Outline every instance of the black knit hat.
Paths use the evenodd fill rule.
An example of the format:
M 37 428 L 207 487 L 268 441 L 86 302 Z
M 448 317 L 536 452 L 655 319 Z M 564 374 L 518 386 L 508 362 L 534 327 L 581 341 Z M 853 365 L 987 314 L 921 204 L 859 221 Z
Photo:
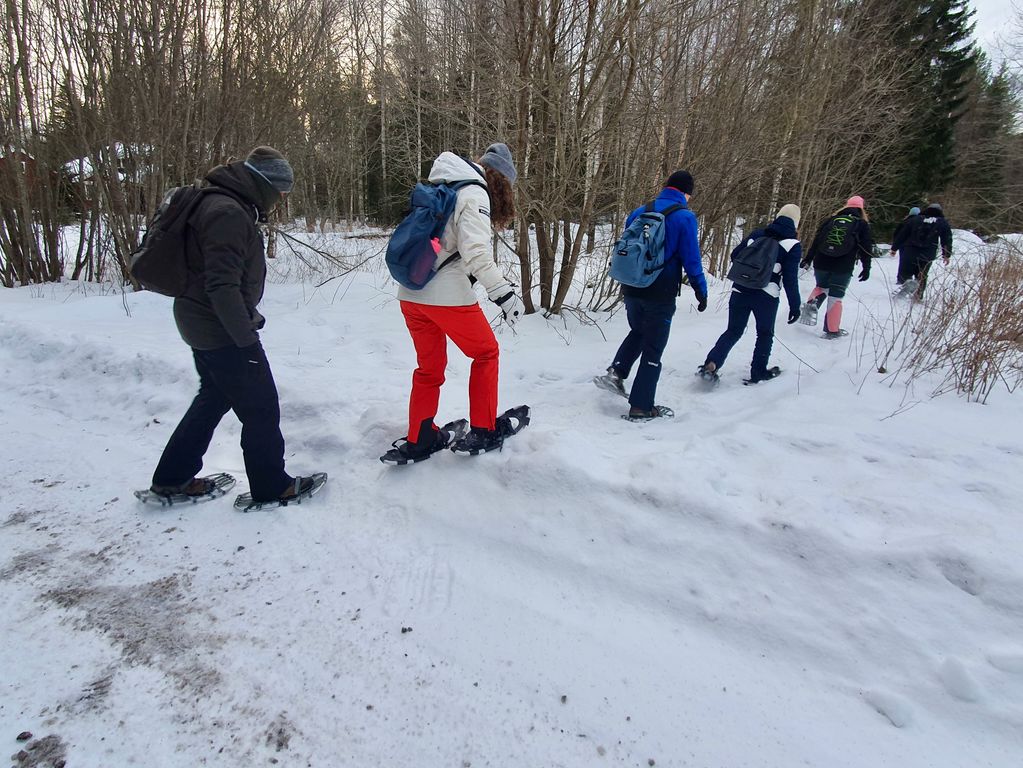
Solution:
M 253 149 L 246 159 L 245 164 L 252 172 L 266 180 L 277 192 L 288 193 L 292 190 L 294 179 L 292 167 L 280 152 L 270 146 L 260 146 Z
M 687 170 L 677 170 L 669 176 L 664 185 L 666 187 L 670 187 L 689 195 L 693 195 L 694 185 L 694 181 L 692 176 Z

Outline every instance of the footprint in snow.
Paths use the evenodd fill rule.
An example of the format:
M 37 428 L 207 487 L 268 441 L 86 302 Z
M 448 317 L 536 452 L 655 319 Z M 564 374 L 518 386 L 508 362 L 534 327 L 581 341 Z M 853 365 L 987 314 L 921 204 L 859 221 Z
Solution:
M 912 722 L 912 709 L 908 701 L 896 694 L 882 690 L 867 690 L 863 695 L 865 701 L 876 711 L 890 722 L 895 728 L 904 728 Z
M 955 698 L 967 702 L 973 702 L 978 700 L 981 695 L 980 687 L 960 659 L 952 657 L 942 662 L 938 670 L 939 676 L 943 685 L 948 693 Z
M 986 656 L 988 662 L 997 669 L 1004 672 L 1016 674 L 1023 674 L 1023 648 L 1007 648 L 1003 649 L 997 649 L 989 651 Z

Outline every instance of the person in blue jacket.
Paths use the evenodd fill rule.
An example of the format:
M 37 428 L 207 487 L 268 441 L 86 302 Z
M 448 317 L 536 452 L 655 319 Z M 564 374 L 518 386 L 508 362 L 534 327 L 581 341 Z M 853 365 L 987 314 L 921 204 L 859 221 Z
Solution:
M 730 295 L 728 326 L 709 353 L 704 364 L 698 367 L 698 372 L 704 379 L 714 382 L 729 353 L 744 333 L 751 313 L 754 317 L 757 336 L 753 354 L 749 381 L 754 383 L 774 378 L 782 371 L 777 366 L 768 368 L 768 363 L 773 344 L 775 322 L 783 286 L 789 307 L 788 324 L 794 323 L 799 319 L 801 302 L 798 285 L 798 274 L 802 253 L 797 231 L 800 218 L 800 208 L 794 204 L 786 204 L 779 211 L 773 222 L 765 228 L 756 229 L 732 251 L 731 258 L 748 245 L 763 237 L 768 237 L 778 242 L 777 257 L 771 278 L 764 288 L 754 288 L 734 284 Z
M 627 419 L 646 420 L 657 417 L 673 416 L 672 409 L 655 404 L 655 393 L 661 370 L 661 357 L 668 341 L 677 298 L 681 292 L 683 271 L 695 293 L 700 313 L 706 309 L 708 291 L 699 248 L 696 217 L 687 207 L 694 190 L 694 179 L 688 171 L 678 169 L 668 177 L 661 192 L 653 202 L 654 211 L 663 211 L 672 206 L 682 206 L 665 219 L 665 266 L 656 280 L 649 287 L 641 288 L 622 285 L 630 331 L 619 348 L 606 374 L 595 378 L 594 384 L 626 397 L 624 382 L 629 376 L 633 366 L 639 360 L 639 367 L 628 397 L 630 409 Z M 647 206 L 640 206 L 631 212 L 626 221 L 626 229 Z

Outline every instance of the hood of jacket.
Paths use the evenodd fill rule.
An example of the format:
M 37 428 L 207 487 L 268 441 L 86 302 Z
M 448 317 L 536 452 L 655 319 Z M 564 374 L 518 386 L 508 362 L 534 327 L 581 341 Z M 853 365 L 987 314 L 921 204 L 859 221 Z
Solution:
M 431 183 L 446 183 L 462 181 L 475 181 L 486 185 L 483 168 L 466 160 L 452 152 L 446 152 L 439 155 L 432 165 L 428 178 Z
M 765 229 L 766 234 L 779 240 L 790 239 L 798 239 L 797 230 L 794 222 L 789 216 L 779 216 L 769 225 Z
M 215 167 L 204 178 L 211 184 L 230 190 L 257 208 L 260 213 L 265 215 L 281 200 L 280 193 L 264 180 L 259 178 L 244 166 L 243 160 Z
M 944 218 L 943 210 L 940 208 L 932 206 L 926 207 L 921 214 L 920 213 L 921 217 L 939 217 Z
M 672 187 L 664 187 L 658 195 L 657 200 L 664 201 L 671 205 L 679 204 L 688 209 L 689 206 L 684 193 Z

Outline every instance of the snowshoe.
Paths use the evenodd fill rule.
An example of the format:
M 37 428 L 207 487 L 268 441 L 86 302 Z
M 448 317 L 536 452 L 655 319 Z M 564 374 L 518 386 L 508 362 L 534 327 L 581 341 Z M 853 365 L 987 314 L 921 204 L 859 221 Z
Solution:
M 292 495 L 261 501 L 254 501 L 250 493 L 239 494 L 234 503 L 234 507 L 245 512 L 257 511 L 268 508 L 284 507 L 293 504 L 300 504 L 320 490 L 327 480 L 327 473 L 322 472 L 306 477 L 295 477 L 294 486 L 296 492 Z
M 407 437 L 400 438 L 392 443 L 392 448 L 380 457 L 380 461 L 385 464 L 400 466 L 427 460 L 435 453 L 449 447 L 451 443 L 462 438 L 469 430 L 468 420 L 460 419 L 446 424 L 436 432 L 434 443 L 428 448 L 421 448 L 415 444 L 408 442 Z
M 823 338 L 831 340 L 838 339 L 843 337 L 848 336 L 848 331 L 842 329 L 838 329 L 840 330 L 832 332 L 830 331 L 824 331 Z
M 816 326 L 818 318 L 819 307 L 815 301 L 808 301 L 803 305 L 798 322 L 805 325 L 812 326 Z
M 752 385 L 763 381 L 767 381 L 777 377 L 782 372 L 779 366 L 774 366 L 762 372 L 751 375 L 751 377 L 743 380 L 744 385 Z
M 705 382 L 711 385 L 717 385 L 720 381 L 720 376 L 716 369 L 708 371 L 706 368 L 706 364 L 699 366 L 696 375 L 700 377 Z
M 592 381 L 597 387 L 618 395 L 627 399 L 628 396 L 625 390 L 624 384 L 624 380 L 615 372 L 613 367 L 609 367 L 606 374 L 594 377 Z
M 893 298 L 909 298 L 915 295 L 919 286 L 919 280 L 915 278 L 908 278 L 893 294 Z
M 465 455 L 475 455 L 503 448 L 503 444 L 506 439 L 518 433 L 530 423 L 530 406 L 523 405 L 508 410 L 496 418 L 495 429 L 491 430 L 475 427 L 471 428 L 467 434 L 452 442 L 451 449 L 454 453 Z
M 633 422 L 646 422 L 658 418 L 670 418 L 674 417 L 674 411 L 666 406 L 656 405 L 649 411 L 636 408 L 631 408 L 629 414 L 623 414 L 620 418 Z
M 226 473 L 219 473 L 200 478 L 196 478 L 182 486 L 174 488 L 161 486 L 152 486 L 148 489 L 134 491 L 135 497 L 145 504 L 168 507 L 178 505 L 203 503 L 224 496 L 235 485 L 236 481 L 234 477 Z

